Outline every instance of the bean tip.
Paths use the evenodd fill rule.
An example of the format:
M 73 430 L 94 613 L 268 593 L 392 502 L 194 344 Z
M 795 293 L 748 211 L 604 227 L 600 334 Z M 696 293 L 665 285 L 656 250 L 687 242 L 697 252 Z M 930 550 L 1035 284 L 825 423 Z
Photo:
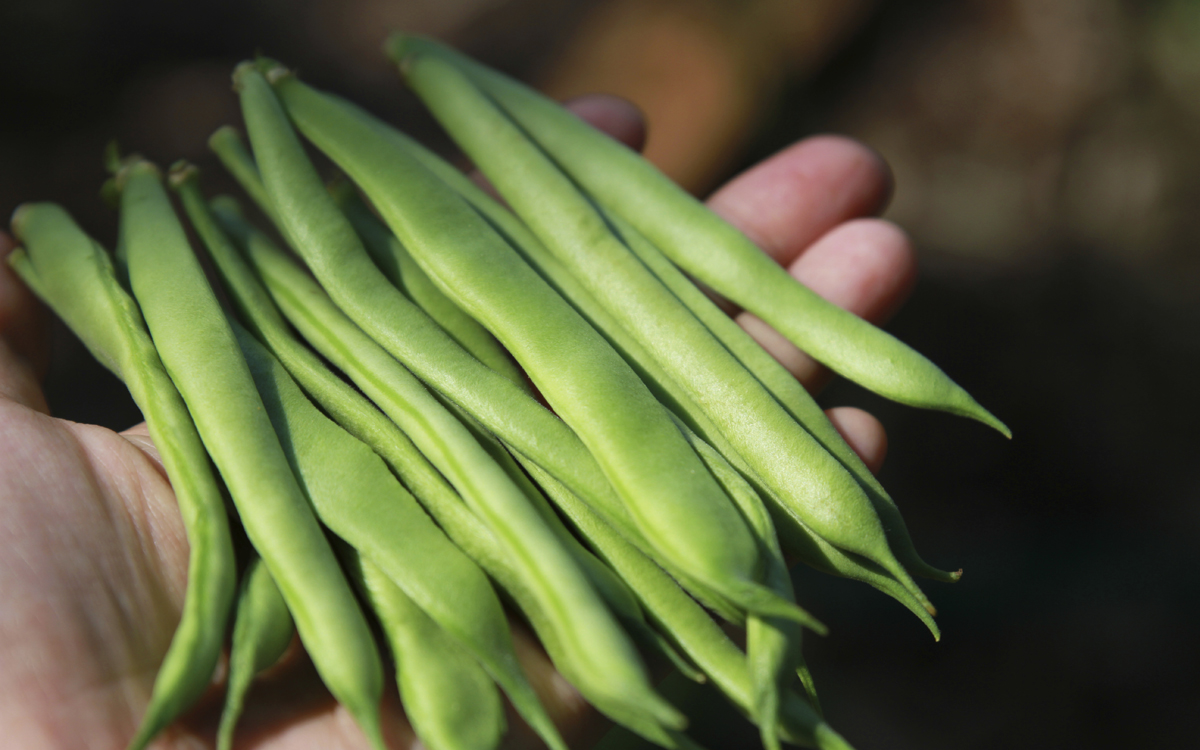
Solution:
M 232 85 L 235 92 L 240 93 L 244 85 L 245 78 L 250 75 L 260 73 L 254 61 L 247 60 L 240 63 L 235 67 L 232 76 Z
M 207 142 L 210 150 L 216 151 L 221 143 L 230 140 L 241 142 L 241 135 L 237 128 L 231 125 L 223 125 L 211 134 Z
M 168 170 L 167 181 L 170 187 L 177 191 L 184 187 L 187 183 L 192 183 L 198 180 L 199 174 L 199 169 L 194 164 L 182 159 L 173 163 Z
M 268 83 L 274 86 L 282 81 L 295 76 L 295 72 L 275 59 L 259 55 L 256 59 L 255 63 L 259 72 L 264 76 Z
M 24 225 L 34 204 L 29 202 L 18 205 L 10 216 L 10 228 L 15 239 L 19 242 L 24 242 Z

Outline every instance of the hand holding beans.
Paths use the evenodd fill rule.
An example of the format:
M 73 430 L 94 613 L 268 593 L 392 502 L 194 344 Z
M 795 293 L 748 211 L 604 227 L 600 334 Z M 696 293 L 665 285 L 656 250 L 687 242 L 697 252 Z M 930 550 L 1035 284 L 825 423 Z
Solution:
M 124 435 L 52 419 L 46 413 L 32 362 L 45 357 L 46 340 L 36 334 L 36 305 L 5 267 L 0 282 L 0 476 L 5 502 L 0 508 L 0 595 L 15 615 L 0 622 L 0 716 L 15 733 L 17 746 L 34 748 L 73 744 L 80 737 L 109 737 L 114 748 L 127 741 L 142 714 L 154 672 L 170 638 L 181 604 L 186 552 L 170 488 L 163 480 L 152 446 L 135 431 Z M 889 190 L 887 170 L 868 150 L 842 139 L 824 137 L 800 143 L 745 174 L 717 194 L 713 205 L 749 235 L 776 251 L 796 277 L 855 312 L 878 321 L 896 307 L 911 285 L 913 267 L 909 245 L 894 227 L 869 217 L 882 208 Z M 331 707 L 299 719 L 250 701 L 242 725 L 259 728 L 259 748 L 281 743 L 327 745 L 332 731 L 364 742 Z M 887 446 L 879 423 L 860 411 L 833 411 L 829 417 L 870 467 L 877 469 Z M 576 103 L 577 111 L 636 142 L 641 127 L 636 113 L 614 100 L 590 99 Z M 809 384 L 818 385 L 821 374 L 782 349 L 747 315 L 738 319 Z M 216 715 L 203 707 L 171 731 L 212 738 Z M 127 631 L 118 602 L 134 602 L 134 632 Z M 39 613 L 42 601 L 56 602 L 60 614 L 44 625 Z M 384 714 L 385 735 L 403 736 L 394 712 Z M 289 732 L 273 735 L 261 731 L 266 725 L 293 723 Z M 104 684 L 104 690 L 82 693 L 74 686 Z M 64 532 L 72 536 L 70 545 L 57 541 Z M 563 717 L 562 709 L 548 705 L 551 715 Z M 578 737 L 571 727 L 562 727 L 567 738 Z

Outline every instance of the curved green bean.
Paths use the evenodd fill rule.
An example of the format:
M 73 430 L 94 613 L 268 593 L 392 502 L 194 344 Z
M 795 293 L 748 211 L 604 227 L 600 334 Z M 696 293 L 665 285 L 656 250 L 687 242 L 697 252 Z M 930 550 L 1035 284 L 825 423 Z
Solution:
M 590 701 L 619 720 L 618 712 L 644 718 L 647 725 L 681 726 L 685 719 L 652 691 L 636 652 L 573 560 L 552 535 L 527 500 L 457 421 L 408 373 L 346 318 L 336 352 L 323 351 L 328 358 L 340 357 L 343 368 L 349 352 L 344 336 L 360 336 L 355 355 L 372 359 L 371 383 L 359 383 L 389 401 L 406 431 L 493 531 L 529 588 L 541 601 L 544 613 L 554 620 L 563 648 L 573 657 L 563 670 Z M 243 110 L 261 176 L 287 234 L 331 287 L 340 287 L 342 303 L 368 307 L 380 300 L 362 272 L 377 274 L 352 230 L 319 181 L 269 84 L 251 64 L 238 68 Z M 394 379 L 381 389 L 378 369 L 390 362 Z M 468 355 L 468 361 L 492 377 L 500 378 Z M 304 297 L 309 309 L 320 302 L 313 292 Z M 341 260 L 334 269 L 328 265 L 333 256 Z M 341 314 L 324 319 L 329 325 Z M 387 313 L 373 308 L 374 315 Z M 452 351 L 462 352 L 451 342 Z
M 284 314 L 321 354 L 343 371 L 409 435 L 479 516 L 483 503 L 511 496 L 513 515 L 537 536 L 541 552 L 514 554 L 512 541 L 505 545 L 503 532 L 485 521 L 522 583 L 522 588 L 538 601 L 537 609 L 554 635 L 551 639 L 569 660 L 556 662 L 569 679 L 600 709 L 614 715 L 634 694 L 645 693 L 638 700 L 658 701 L 647 684 L 639 684 L 640 662 L 618 634 L 616 647 L 608 646 L 615 633 L 606 610 L 596 610 L 595 591 L 545 527 L 528 501 L 456 418 L 436 401 L 411 375 L 333 306 L 327 296 L 292 261 L 281 255 L 270 255 L 261 246 L 251 258 Z M 554 585 L 529 574 L 529 568 L 538 565 L 537 560 L 552 560 L 554 565 L 570 566 L 571 587 L 565 593 L 583 605 L 564 605 Z M 620 694 L 609 683 L 615 678 L 605 673 L 615 669 L 623 683 Z M 652 711 L 666 713 L 666 709 L 651 704 Z M 603 665 L 589 664 L 598 657 L 607 662 Z M 578 654 L 580 649 L 590 650 L 590 656 Z
M 488 671 L 520 673 L 501 605 L 484 574 L 441 533 L 392 475 L 378 456 L 323 415 L 306 397 L 278 362 L 246 331 L 237 334 L 269 416 L 279 435 L 286 455 L 323 522 L 369 563 L 370 571 L 363 572 L 372 591 L 396 608 L 405 604 L 377 580 L 382 575 L 398 588 L 411 608 L 416 605 L 484 663 L 506 662 Z M 390 616 L 381 620 L 391 642 L 402 623 Z M 555 745 L 562 746 L 546 716 L 530 716 L 546 723 L 541 728 Z M 444 717 L 424 716 L 413 726 L 430 717 L 436 734 L 444 729 Z M 514 701 L 521 701 L 523 686 L 514 691 Z M 390 615 L 404 616 L 404 611 L 389 609 Z
M 784 501 L 784 509 L 835 546 L 876 561 L 921 599 L 923 595 L 891 551 L 875 508 L 853 477 L 798 424 L 759 383 L 610 231 L 592 205 L 520 129 L 462 74 L 438 56 L 413 53 L 404 58 L 403 71 L 410 85 L 544 244 L 567 266 L 681 385 L 685 385 L 753 471 Z
M 308 402 L 287 374 L 248 337 L 241 342 L 253 376 L 285 450 L 320 517 L 329 528 L 370 557 L 436 621 L 475 654 L 510 695 L 514 704 L 550 745 L 561 747 L 561 740 L 520 671 L 500 604 L 483 573 L 443 536 L 377 457 L 364 445 L 333 424 Z M 195 168 L 180 164 L 172 171 L 172 183 L 180 193 L 193 224 L 231 288 L 237 305 L 263 336 L 285 349 L 296 349 L 288 345 L 282 319 L 216 223 L 199 191 Z M 360 496 L 354 503 L 341 501 L 344 494 Z
M 432 750 L 486 750 L 498 746 L 506 727 L 504 708 L 499 692 L 487 673 L 372 562 L 356 552 L 350 552 L 347 566 L 375 611 L 393 654 L 397 682 L 406 715 L 423 745 Z
M 389 280 L 399 288 L 435 321 L 459 344 L 483 363 L 522 388 L 529 388 L 524 374 L 509 355 L 490 333 L 446 296 L 425 273 L 395 236 L 371 211 L 348 182 L 343 181 L 331 190 L 338 204 L 362 240 L 365 247 Z
M 278 588 L 266 567 L 256 555 L 245 569 L 238 598 L 230 651 L 226 695 L 217 732 L 217 750 L 231 750 L 235 726 L 242 713 L 245 697 L 256 675 L 277 663 L 288 649 L 295 633 L 294 623 Z
M 797 379 L 675 266 L 647 239 L 620 216 L 603 209 L 603 214 L 626 244 L 659 279 L 763 385 L 789 414 L 850 472 L 866 492 L 881 520 L 890 546 L 902 564 L 913 574 L 946 582 L 958 581 L 962 571 L 953 573 L 939 570 L 925 563 L 917 553 L 903 519 L 894 502 L 877 479 L 832 424 L 821 408 Z
M 17 239 L 25 245 L 12 253 L 8 261 L 28 285 L 63 319 L 100 362 L 124 382 L 143 414 L 176 496 L 190 547 L 186 595 L 180 621 L 158 673 L 149 705 L 130 750 L 142 748 L 207 690 L 221 652 L 226 625 L 236 589 L 236 569 L 228 519 L 219 483 L 188 410 L 163 366 L 137 306 L 117 279 L 110 255 L 77 227 L 64 210 L 53 204 L 25 204 L 15 212 L 11 223 Z
M 188 407 L 207 450 L 224 479 L 250 539 L 276 581 L 293 616 L 301 638 L 325 684 L 356 719 L 373 747 L 383 748 L 379 719 L 379 703 L 382 687 L 382 666 L 365 618 L 289 466 L 257 394 L 243 357 L 162 187 L 157 168 L 146 162 L 136 161 L 123 167 L 117 178 L 121 193 L 118 261 L 123 263 L 161 359 Z
M 751 536 L 736 511 L 707 473 L 692 469 L 697 459 L 674 429 L 664 410 L 622 359 L 540 279 L 484 221 L 440 181 L 336 104 L 287 75 L 274 74 L 275 86 L 299 128 L 356 181 L 417 260 L 452 299 L 493 332 L 524 367 L 549 403 L 576 431 L 602 467 L 641 534 L 675 568 L 745 609 L 795 617 L 803 616 L 754 580 L 762 564 Z M 644 440 L 657 446 L 653 454 L 640 449 Z M 540 462 L 542 458 L 518 445 L 517 450 Z M 509 443 L 504 431 L 479 419 Z M 674 533 L 684 523 L 692 533 Z
M 817 295 L 799 283 L 741 233 L 661 173 L 637 153 L 603 135 L 542 95 L 460 54 L 427 39 L 397 34 L 386 45 L 389 55 L 399 64 L 413 51 L 429 51 L 451 61 L 471 76 L 585 191 L 629 221 L 683 269 L 703 283 L 765 321 L 807 353 L 840 374 L 884 396 L 910 405 L 941 410 L 979 420 L 1010 438 L 1012 433 L 933 363 L 887 333 Z

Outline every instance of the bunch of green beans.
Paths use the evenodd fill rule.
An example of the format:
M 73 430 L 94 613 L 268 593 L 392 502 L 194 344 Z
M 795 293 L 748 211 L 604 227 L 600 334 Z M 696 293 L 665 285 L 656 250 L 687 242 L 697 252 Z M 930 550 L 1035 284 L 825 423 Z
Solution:
M 827 628 L 799 606 L 786 559 L 868 583 L 908 606 L 939 638 L 933 607 L 912 576 L 957 581 L 920 559 L 894 502 L 801 386 L 701 292 L 691 275 L 767 321 L 820 361 L 892 399 L 969 416 L 1009 434 L 1004 426 L 922 356 L 870 325 L 819 300 L 645 162 L 529 89 L 427 39 L 397 35 L 385 45 L 404 78 L 508 204 L 504 206 L 439 157 L 349 102 L 309 87 L 272 59 L 243 63 L 233 74 L 251 148 L 227 126 L 209 144 L 292 252 L 281 248 L 227 196 L 206 198 L 195 167 L 177 162 L 168 179 L 232 310 L 221 309 L 156 167 L 137 156 L 109 159 L 121 224 L 115 260 L 54 204 L 23 205 L 13 217 L 15 270 L 128 386 L 144 412 L 177 496 L 192 549 L 183 615 L 131 748 L 142 749 L 210 686 L 230 620 L 233 644 L 217 747 L 230 748 L 255 675 L 287 657 L 295 634 L 370 746 L 385 748 L 380 712 L 386 654 L 413 731 L 432 750 L 482 750 L 499 746 L 507 728 L 502 695 L 549 748 L 567 746 L 517 658 L 504 607 L 531 625 L 556 668 L 601 714 L 663 748 L 696 748 L 685 714 L 655 691 L 651 667 L 674 668 L 696 682 L 712 682 L 758 729 L 768 750 L 784 742 L 833 750 L 850 747 L 824 720 L 801 648 L 804 630 L 824 635 Z M 304 150 L 302 135 L 345 173 L 327 187 Z M 240 524 L 251 544 L 239 596 L 230 524 Z

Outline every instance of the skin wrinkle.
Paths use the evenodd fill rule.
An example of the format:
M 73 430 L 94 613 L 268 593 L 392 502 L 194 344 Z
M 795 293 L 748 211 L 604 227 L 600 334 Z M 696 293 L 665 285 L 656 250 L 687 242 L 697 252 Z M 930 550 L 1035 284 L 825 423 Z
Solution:
M 98 622 L 94 607 L 106 604 L 102 597 L 95 605 L 88 601 L 95 598 L 92 587 L 83 582 L 85 576 L 90 583 L 94 575 L 79 576 L 68 564 L 73 560 L 87 560 L 87 557 L 49 556 L 50 566 L 66 569 L 58 575 L 37 564 L 35 550 L 54 548 L 74 550 L 88 547 L 87 539 L 65 541 L 54 538 L 67 533 L 71 523 L 17 523 L 22 532 L 14 541 L 16 547 L 32 550 L 25 558 L 36 563 L 14 587 L 19 592 L 47 576 L 72 582 L 62 596 L 55 599 L 40 598 L 32 595 L 18 596 L 18 601 L 23 602 L 32 619 L 46 619 L 45 629 L 52 632 L 59 623 L 75 623 L 88 653 L 76 655 L 72 649 L 65 654 L 60 649 L 79 642 L 68 633 L 63 641 L 48 645 L 60 648 L 50 654 L 44 648 L 33 654 L 24 654 L 31 664 L 28 681 L 42 694 L 63 693 L 52 688 L 61 687 L 52 681 L 61 664 L 87 663 L 85 655 L 109 656 L 108 664 L 119 664 L 125 655 L 119 647 L 129 642 L 124 639 L 114 639 L 101 628 L 93 628 Z M 54 736 L 78 720 L 79 707 L 95 705 L 98 701 L 75 702 L 75 695 L 86 695 L 94 691 L 106 693 L 120 686 L 120 670 L 113 668 L 114 675 L 108 676 L 102 666 L 98 679 L 82 681 L 67 682 L 76 689 L 38 702 L 25 690 L 18 690 L 17 695 L 24 697 L 29 705 L 59 707 L 71 715 L 59 717 L 57 710 L 51 710 L 42 723 L 48 735 Z M 76 498 L 78 491 L 65 487 L 66 491 L 51 498 L 31 498 L 13 501 L 16 508 L 64 513 L 55 501 L 61 498 Z M 24 482 L 13 482 L 17 487 L 26 489 L 26 494 L 36 490 L 38 484 L 62 485 L 60 476 L 53 476 L 53 466 L 39 467 L 35 470 L 47 478 L 43 483 L 36 474 Z M 48 430 L 50 450 L 66 456 L 79 447 L 62 430 Z M 5 415 L 5 424 L 11 428 L 17 420 L 32 419 L 37 422 L 48 418 L 11 404 L 11 411 Z M 22 444 L 15 447 L 18 452 L 26 454 L 45 453 L 46 444 Z M 100 705 L 111 705 L 112 699 L 101 700 Z M 64 511 L 74 515 L 78 510 L 72 507 Z M 86 572 L 93 575 L 97 568 L 89 567 Z M 28 541 L 33 536 L 50 538 Z M 63 747 L 72 744 L 64 740 Z

